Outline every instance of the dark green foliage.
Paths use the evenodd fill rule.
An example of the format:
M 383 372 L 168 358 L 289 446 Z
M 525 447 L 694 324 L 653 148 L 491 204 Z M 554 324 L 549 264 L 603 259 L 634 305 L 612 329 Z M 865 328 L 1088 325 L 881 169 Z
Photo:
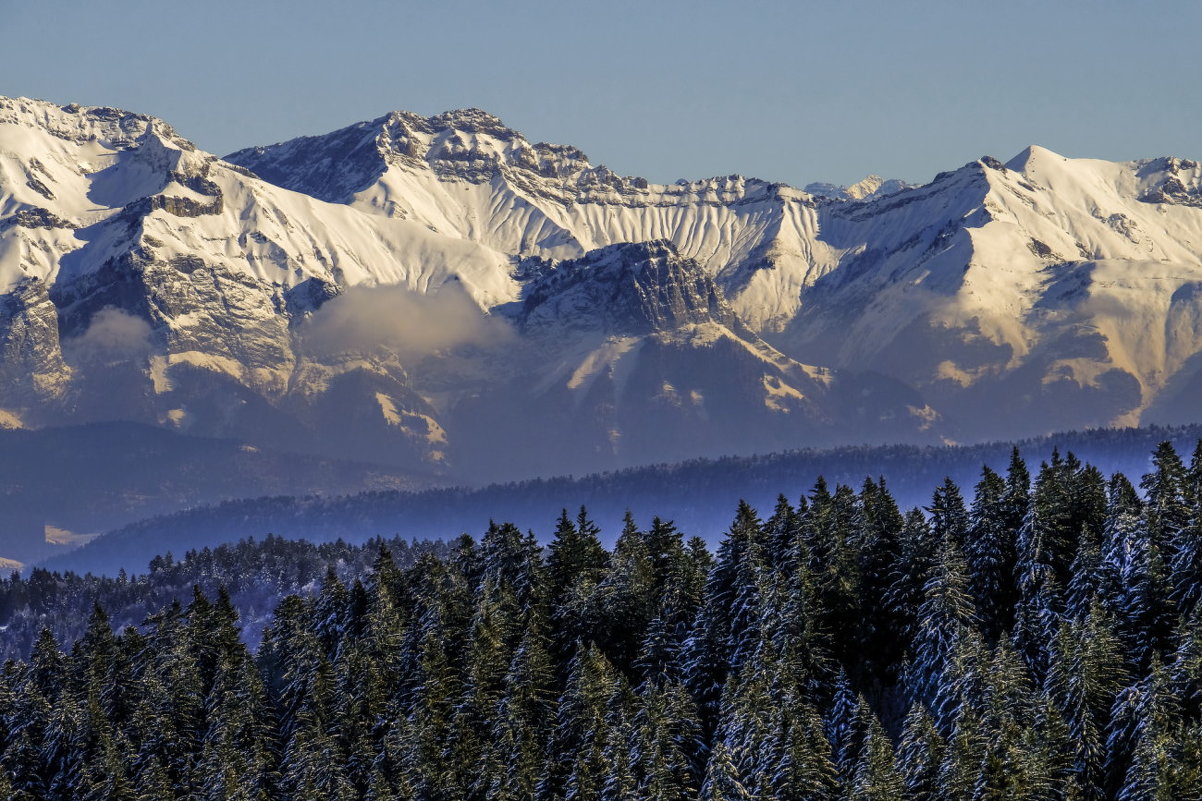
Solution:
M 969 518 L 969 529 L 963 547 L 969 578 L 969 589 L 981 623 L 983 633 L 992 641 L 1012 624 L 1013 606 L 1015 595 L 1016 542 L 1022 519 L 1018 514 L 1012 489 L 1002 477 L 986 467 L 977 486 Z M 1018 465 L 1012 463 L 1012 471 L 1018 471 Z M 1026 473 L 1023 467 L 1019 476 Z
M 0 794 L 15 801 L 83 799 L 270 801 L 700 801 L 895 801 L 1134 801 L 1202 798 L 1202 610 L 1198 604 L 1196 537 L 1202 518 L 1202 455 L 1187 468 L 1163 445 L 1139 491 L 1119 474 L 1108 480 L 1070 455 L 1054 454 L 1031 483 L 1016 452 L 1005 477 L 985 469 L 969 503 L 950 479 L 936 488 L 928 512 L 899 510 L 883 479 L 864 481 L 859 492 L 821 481 L 795 506 L 782 496 L 767 519 L 741 502 L 716 555 L 660 518 L 643 530 L 629 514 L 609 550 L 588 514 L 562 515 L 549 548 L 510 524 L 492 524 L 478 541 L 464 534 L 448 546 L 413 547 L 399 542 L 314 547 L 277 540 L 157 560 L 149 576 L 108 580 L 40 572 L 1 585 L 11 659 L 0 671 Z M 162 603 L 135 620 L 140 593 Z M 40 623 L 51 624 L 73 644 L 65 651 Z
M 196 586 L 212 597 L 223 587 L 239 610 L 242 636 L 252 647 L 257 645 L 274 609 L 288 594 L 307 592 L 324 582 L 332 566 L 337 577 L 346 580 L 366 573 L 385 543 L 399 565 L 409 565 L 419 554 L 430 550 L 444 555 L 448 549 L 441 543 L 417 543 L 395 538 L 386 541 L 375 539 L 358 546 L 339 541 L 317 544 L 269 536 L 261 540 L 248 539 L 235 544 L 189 551 L 181 560 L 167 554 L 151 560 L 148 573 L 132 578 L 111 578 L 71 573 L 59 574 L 36 567 L 25 577 L 15 573 L 0 582 L 0 625 L 5 627 L 0 643 L 0 658 L 27 658 L 42 629 L 49 628 L 59 643 L 70 643 L 80 638 L 94 605 L 101 604 L 117 629 L 141 623 L 176 600 L 187 602 Z

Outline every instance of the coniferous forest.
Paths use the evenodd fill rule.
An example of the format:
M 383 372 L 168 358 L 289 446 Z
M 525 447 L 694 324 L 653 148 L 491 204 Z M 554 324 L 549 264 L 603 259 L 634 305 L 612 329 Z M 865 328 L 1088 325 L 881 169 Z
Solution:
M 465 536 L 445 546 L 408 549 L 402 558 L 378 541 L 367 558 L 338 547 L 306 553 L 310 569 L 278 581 L 297 590 L 279 602 L 258 639 L 242 636 L 236 591 L 199 587 L 180 603 L 167 602 L 138 625 L 115 630 L 104 606 L 143 578 L 108 580 L 41 574 L 36 604 L 29 579 L 3 582 L 4 613 L 9 621 L 56 620 L 54 606 L 97 600 L 80 637 L 64 643 L 48 629 L 0 674 L 0 796 L 15 799 L 152 799 L 509 801 L 744 800 L 1202 800 L 1202 444 L 1187 464 L 1165 443 L 1138 484 L 1058 454 L 1030 473 L 1017 452 L 1004 474 L 986 468 L 970 492 L 944 480 L 924 510 L 901 510 L 882 479 L 866 479 L 858 489 L 818 482 L 804 495 L 759 512 L 741 503 L 715 552 L 664 520 L 627 521 L 610 551 L 586 512 L 563 516 L 545 546 L 510 524 L 493 524 L 478 541 Z M 254 553 L 284 546 L 275 540 L 231 550 L 265 577 L 276 563 Z M 179 563 L 159 561 L 149 575 L 181 577 Z

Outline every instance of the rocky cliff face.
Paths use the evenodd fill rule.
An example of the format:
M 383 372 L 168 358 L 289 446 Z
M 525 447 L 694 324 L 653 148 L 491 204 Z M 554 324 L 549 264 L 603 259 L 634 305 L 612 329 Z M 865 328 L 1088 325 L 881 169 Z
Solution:
M 713 322 L 732 327 L 740 324 L 711 277 L 695 260 L 681 257 L 670 243 L 660 240 L 647 243 L 629 243 L 598 249 L 580 258 L 547 266 L 526 285 L 519 319 L 523 331 L 530 333 L 546 331 L 561 337 L 565 329 L 595 330 L 612 336 L 637 335 L 673 330 L 687 325 Z
M 463 110 L 426 118 L 400 111 L 326 135 L 241 151 L 222 159 L 199 151 L 160 120 L 116 110 L 0 98 L 0 424 L 14 426 L 119 418 L 284 447 L 487 477 L 619 466 L 641 461 L 819 443 L 1007 437 L 1077 426 L 1193 419 L 1202 345 L 1202 170 L 1192 161 L 1167 158 L 1121 164 L 1069 159 L 1032 147 L 1006 164 L 986 157 L 916 188 L 871 177 L 851 187 L 794 188 L 736 176 L 664 185 L 618 176 L 572 147 L 530 142 L 484 111 Z
M 34 277 L 11 287 L 9 292 L 0 297 L 0 376 L 10 405 L 22 410 L 62 398 L 71 376 L 71 370 L 63 360 L 59 337 L 57 311 L 49 296 L 46 284 Z M 21 418 L 22 413 L 10 411 L 0 418 L 8 417 L 10 425 Z

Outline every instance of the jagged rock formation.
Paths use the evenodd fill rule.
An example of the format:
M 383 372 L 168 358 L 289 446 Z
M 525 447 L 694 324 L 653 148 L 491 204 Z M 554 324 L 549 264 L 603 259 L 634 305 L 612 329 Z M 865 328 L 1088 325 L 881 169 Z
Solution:
M 725 301 L 710 275 L 694 260 L 681 257 L 670 243 L 660 240 L 647 243 L 629 243 L 598 249 L 581 258 L 558 263 L 527 284 L 520 317 L 522 331 L 529 332 L 548 330 L 558 337 L 566 327 L 598 330 L 607 335 L 643 334 L 676 329 L 685 325 L 714 322 L 731 327 L 739 326 L 738 319 Z

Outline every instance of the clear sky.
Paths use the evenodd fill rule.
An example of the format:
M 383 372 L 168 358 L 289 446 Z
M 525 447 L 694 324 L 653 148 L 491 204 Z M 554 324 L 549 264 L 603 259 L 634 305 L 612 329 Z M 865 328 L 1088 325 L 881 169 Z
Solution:
M 252 0 L 0 0 L 0 93 L 91 105 L 113 105 L 162 117 L 203 148 L 216 153 L 326 131 L 399 108 L 426 114 L 467 106 L 485 108 L 531 139 L 572 144 L 618 172 L 663 181 L 739 173 L 799 185 L 818 180 L 849 183 L 871 172 L 918 182 L 988 153 L 1005 160 L 1032 142 L 1066 154 L 1119 160 L 1164 155 L 1202 158 L 1201 1 L 980 0 L 821 0 L 714 2 L 707 0 L 486 1 Z

